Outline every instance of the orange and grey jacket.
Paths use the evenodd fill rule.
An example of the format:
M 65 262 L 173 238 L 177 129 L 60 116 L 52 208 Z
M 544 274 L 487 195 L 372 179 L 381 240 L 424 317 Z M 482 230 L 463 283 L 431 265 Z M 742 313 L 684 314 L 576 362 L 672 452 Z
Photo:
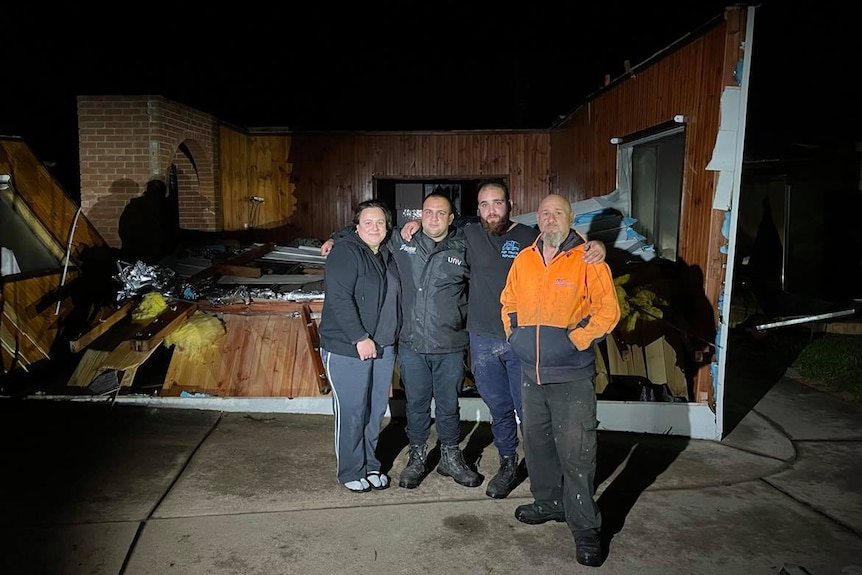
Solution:
M 570 231 L 554 258 L 546 265 L 542 256 L 542 240 L 541 235 L 529 248 L 523 249 L 514 260 L 501 296 L 503 327 L 513 350 L 522 362 L 524 376 L 539 383 L 558 383 L 586 377 L 594 373 L 595 356 L 592 344 L 608 335 L 619 322 L 620 311 L 612 276 L 607 263 L 588 264 L 583 261 L 584 239 L 574 231 Z

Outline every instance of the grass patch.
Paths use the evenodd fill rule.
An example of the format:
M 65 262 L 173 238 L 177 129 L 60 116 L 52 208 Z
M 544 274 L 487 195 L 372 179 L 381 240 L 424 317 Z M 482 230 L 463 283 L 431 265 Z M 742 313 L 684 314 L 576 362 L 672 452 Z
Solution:
M 801 351 L 792 366 L 800 375 L 810 380 L 810 384 L 846 399 L 862 402 L 862 336 L 829 334 L 824 334 L 813 341 Z

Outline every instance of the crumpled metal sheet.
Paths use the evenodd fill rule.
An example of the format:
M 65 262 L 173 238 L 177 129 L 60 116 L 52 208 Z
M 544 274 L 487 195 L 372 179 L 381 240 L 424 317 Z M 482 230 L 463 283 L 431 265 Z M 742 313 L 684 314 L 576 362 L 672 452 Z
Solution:
M 242 285 L 227 291 L 223 291 L 217 294 L 210 294 L 209 301 L 214 305 L 228 305 L 234 303 L 244 303 L 249 304 L 255 301 L 306 301 L 324 299 L 323 292 L 315 291 L 294 290 L 289 292 L 280 291 L 277 287 L 266 288 L 254 287 L 252 288 Z
M 140 260 L 132 264 L 120 261 L 116 262 L 120 272 L 113 278 L 121 283 L 123 288 L 119 290 L 117 302 L 137 294 L 144 288 L 151 288 L 160 291 L 169 287 L 176 281 L 176 273 L 169 268 L 148 265 Z
M 323 291 L 306 291 L 301 289 L 284 292 L 277 286 L 262 288 L 242 285 L 226 288 L 218 286 L 216 276 L 206 278 L 194 285 L 178 281 L 176 273 L 170 268 L 148 265 L 141 261 L 135 263 L 117 262 L 119 272 L 114 278 L 123 285 L 118 294 L 118 301 L 136 295 L 144 291 L 158 291 L 167 298 L 188 301 L 208 300 L 212 304 L 217 306 L 238 303 L 250 304 L 254 301 L 307 301 L 324 299 Z

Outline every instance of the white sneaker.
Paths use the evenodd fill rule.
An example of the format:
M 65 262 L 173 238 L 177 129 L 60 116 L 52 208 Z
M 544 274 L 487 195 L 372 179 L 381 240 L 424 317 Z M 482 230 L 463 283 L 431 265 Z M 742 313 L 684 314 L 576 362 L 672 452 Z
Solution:
M 390 479 L 387 475 L 377 471 L 368 472 L 367 481 L 370 485 L 372 489 L 378 490 L 382 490 L 388 488 L 390 484 Z
M 353 492 L 359 493 L 366 492 L 370 491 L 372 487 L 369 482 L 364 478 L 352 481 L 343 484 L 347 489 Z

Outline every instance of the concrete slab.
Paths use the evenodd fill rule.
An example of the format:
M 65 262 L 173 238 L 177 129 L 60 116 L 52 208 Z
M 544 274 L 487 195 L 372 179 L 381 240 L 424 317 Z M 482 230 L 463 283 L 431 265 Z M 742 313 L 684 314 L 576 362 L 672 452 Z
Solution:
M 785 461 L 790 461 L 796 458 L 796 450 L 791 440 L 771 421 L 756 411 L 749 411 L 739 423 L 721 442 L 724 445 L 752 453 L 774 458 Z
M 109 405 L 55 404 L 48 402 L 0 402 L 0 434 L 17 439 L 6 443 L 6 459 L 10 464 L 0 476 L 0 489 L 7 495 L 0 511 L 0 520 L 4 525 L 13 522 L 29 525 L 110 521 L 131 521 L 145 519 L 182 470 L 190 456 L 218 419 L 218 413 L 137 408 L 112 410 Z
M 150 520 L 140 536 L 125 573 L 129 575 L 175 572 L 210 575 L 214 573 L 272 574 L 397 573 L 401 574 L 452 573 L 539 574 L 590 571 L 575 564 L 571 536 L 564 524 L 524 525 L 512 518 L 513 501 L 476 500 L 472 501 L 446 501 L 279 512 Z M 757 480 L 736 486 L 695 490 L 650 491 L 642 494 L 621 521 L 609 511 L 605 522 L 622 528 L 610 542 L 610 554 L 604 566 L 595 572 L 622 574 L 680 574 L 775 573 L 782 564 L 802 565 L 812 573 L 853 573 L 862 568 L 862 540 L 826 518 Z M 614 503 L 605 501 L 611 511 Z
M 27 574 L 32 573 L 74 575 L 114 575 L 121 572 L 121 568 L 137 532 L 139 524 L 135 522 L 110 522 L 106 523 L 63 525 L 48 527 L 30 527 L 6 524 L 0 529 L 4 549 L 0 556 L 0 574 Z
M 160 518 L 229 513 L 247 513 L 421 502 L 426 501 L 483 499 L 486 483 L 476 488 L 463 487 L 433 471 L 439 458 L 438 450 L 430 450 L 428 461 L 431 472 L 417 490 L 397 489 L 398 474 L 406 464 L 407 450 L 402 420 L 388 420 L 378 445 L 383 468 L 391 474 L 393 487 L 385 491 L 357 495 L 341 487 L 335 477 L 332 417 L 294 414 L 232 414 L 225 414 L 153 515 Z M 733 484 L 784 470 L 785 462 L 752 454 L 710 441 L 676 437 L 600 431 L 597 482 L 600 492 L 607 487 L 618 490 L 673 489 Z M 462 448 L 466 458 L 487 481 L 496 471 L 499 463 L 488 424 L 464 422 Z M 513 491 L 509 498 L 530 498 L 528 479 Z M 432 430 L 429 446 L 435 443 L 436 437 Z
M 862 489 L 860 479 L 862 475 L 862 442 L 821 442 L 801 442 L 796 445 L 800 455 L 789 470 L 763 478 L 767 482 L 793 498 L 805 503 L 862 536 Z
M 571 536 L 564 524 L 526 526 L 513 519 L 515 506 L 530 501 L 528 479 L 507 500 L 489 500 L 483 487 L 468 489 L 432 472 L 418 490 L 392 489 L 355 495 L 336 484 L 332 415 L 242 413 L 50 402 L 0 401 L 0 432 L 6 440 L 0 485 L 5 497 L 0 513 L 0 573 L 311 573 L 518 573 L 589 572 L 575 563 Z M 724 442 L 607 431 L 599 432 L 599 499 L 611 555 L 598 572 L 618 574 L 773 573 L 794 565 L 811 573 L 862 574 L 862 463 L 862 409 L 792 381 L 782 381 L 742 415 Z M 462 449 L 487 480 L 499 464 L 487 422 L 464 421 Z M 381 460 L 395 481 L 406 459 L 404 422 L 388 419 L 380 443 Z M 436 465 L 437 453 L 431 450 L 429 465 Z M 783 433 L 786 429 L 797 435 L 794 442 Z
M 155 517 L 176 517 L 228 513 L 276 511 L 368 505 L 448 499 L 484 498 L 484 487 L 468 488 L 456 484 L 450 479 L 432 471 L 417 490 L 399 489 L 396 485 L 385 491 L 356 495 L 337 483 L 332 416 L 275 413 L 271 414 L 232 414 L 224 414 L 219 424 L 195 456 L 178 481 L 154 513 Z M 462 443 L 465 459 L 474 464 L 479 461 L 479 472 L 489 477 L 497 471 L 498 461 L 488 425 L 463 421 L 462 432 L 466 437 Z M 393 481 L 397 484 L 398 474 L 406 463 L 406 440 L 403 421 L 387 419 L 378 444 L 378 450 L 383 470 L 391 474 Z M 429 454 L 429 466 L 435 466 L 440 453 L 433 449 Z M 513 495 L 529 497 L 527 486 L 521 484 Z M 429 446 L 435 443 L 436 437 L 432 430 Z
M 796 564 L 813 574 L 823 573 L 862 574 L 862 540 L 858 536 L 808 507 L 778 492 L 760 480 L 731 486 L 693 490 L 651 491 L 643 493 L 626 517 L 614 512 L 617 503 L 604 497 L 600 501 L 607 535 L 619 530 L 610 542 L 609 558 L 600 572 L 619 574 L 654 573 L 678 573 L 683 574 L 776 573 L 783 565 Z
M 681 489 L 733 484 L 753 479 L 785 469 L 786 463 L 780 460 L 765 457 L 709 440 L 694 440 L 680 437 L 610 432 L 601 432 L 599 436 L 597 483 L 597 494 L 606 489 L 642 491 L 646 489 Z
M 758 403 L 756 410 L 765 417 L 772 421 L 792 440 L 823 440 L 862 439 L 862 408 L 858 405 L 846 402 L 805 385 L 790 377 L 785 376 L 780 379 L 764 396 Z

